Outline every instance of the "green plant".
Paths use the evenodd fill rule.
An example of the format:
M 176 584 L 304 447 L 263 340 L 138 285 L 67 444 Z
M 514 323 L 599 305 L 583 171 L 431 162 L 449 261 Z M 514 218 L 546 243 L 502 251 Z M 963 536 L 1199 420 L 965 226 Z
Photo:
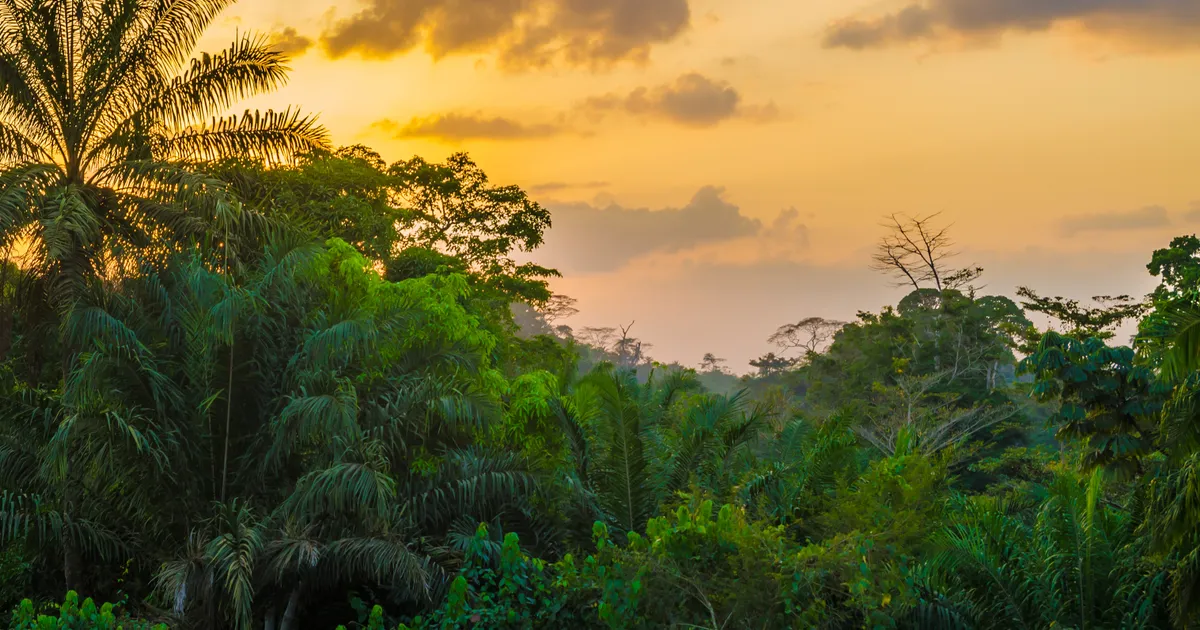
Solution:
M 30 599 L 24 599 L 13 612 L 10 627 L 14 630 L 167 630 L 168 625 L 160 623 L 154 624 L 145 621 L 133 619 L 115 612 L 115 606 L 109 602 L 98 606 L 88 597 L 80 605 L 77 594 L 70 590 L 62 603 L 54 614 L 39 614 Z

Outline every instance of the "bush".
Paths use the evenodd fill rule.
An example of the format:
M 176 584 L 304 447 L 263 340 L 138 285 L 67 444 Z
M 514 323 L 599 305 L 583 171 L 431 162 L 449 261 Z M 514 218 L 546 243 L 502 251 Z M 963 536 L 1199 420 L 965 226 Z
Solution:
M 42 614 L 37 611 L 32 601 L 25 598 L 13 612 L 10 627 L 14 630 L 168 630 L 166 624 L 155 624 L 118 615 L 113 604 L 105 603 L 98 608 L 91 598 L 87 598 L 80 606 L 76 591 L 69 591 L 63 603 L 57 607 L 56 614 Z

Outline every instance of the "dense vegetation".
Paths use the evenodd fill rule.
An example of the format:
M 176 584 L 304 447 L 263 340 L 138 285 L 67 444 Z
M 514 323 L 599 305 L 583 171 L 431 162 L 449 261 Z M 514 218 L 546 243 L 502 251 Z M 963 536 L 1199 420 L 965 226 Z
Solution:
M 285 80 L 284 59 L 252 37 L 188 63 L 194 43 L 225 0 L 13 0 L 0 3 L 0 495 L 0 601 L 16 628 L 616 628 L 1191 628 L 1200 615 L 1200 238 L 1180 237 L 1152 255 L 1148 268 L 1162 283 L 1146 300 L 1104 297 L 1094 307 L 1021 289 L 1021 303 L 973 289 L 982 269 L 949 267 L 947 234 L 928 219 L 898 218 L 873 263 L 913 289 L 900 303 L 849 323 L 803 318 L 770 338 L 781 349 L 754 362 L 760 373 L 736 379 L 710 354 L 698 370 L 654 364 L 629 328 L 571 330 L 572 300 L 548 291 L 556 271 L 515 260 L 540 246 L 551 215 L 517 188 L 495 186 L 465 154 L 436 165 L 416 158 L 390 165 L 365 147 L 329 148 L 323 129 L 294 111 L 216 119 L 239 98 L 269 90 Z M 1139 322 L 1131 346 L 1118 345 L 1112 333 L 1125 321 Z

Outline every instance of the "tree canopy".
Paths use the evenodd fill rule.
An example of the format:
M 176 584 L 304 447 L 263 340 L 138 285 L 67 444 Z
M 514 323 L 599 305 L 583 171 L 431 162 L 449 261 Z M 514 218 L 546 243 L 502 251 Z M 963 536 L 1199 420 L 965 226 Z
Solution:
M 13 0 L 0 3 L 0 468 L 0 601 L 13 628 L 203 628 L 212 630 L 642 628 L 1109 628 L 1190 629 L 1200 623 L 1200 242 L 1184 235 L 1151 254 L 1147 269 L 1161 283 L 1146 299 L 1045 297 L 1025 287 L 1014 298 L 985 292 L 979 266 L 954 267 L 951 232 L 934 217 L 892 217 L 872 265 L 911 290 L 897 302 L 844 322 L 799 313 L 763 341 L 774 347 L 739 378 L 712 352 L 695 369 L 657 362 L 635 322 L 573 327 L 582 304 L 550 289 L 559 272 L 534 263 L 554 217 L 521 188 L 495 184 L 465 152 L 437 164 L 418 157 L 389 164 L 369 147 L 327 147 L 325 130 L 296 111 L 226 116 L 236 101 L 283 85 L 286 60 L 257 37 L 239 37 L 226 50 L 189 60 L 193 47 L 229 2 L 220 0 Z M 1139 325 L 1132 344 L 1116 346 L 1114 330 L 1129 320 Z

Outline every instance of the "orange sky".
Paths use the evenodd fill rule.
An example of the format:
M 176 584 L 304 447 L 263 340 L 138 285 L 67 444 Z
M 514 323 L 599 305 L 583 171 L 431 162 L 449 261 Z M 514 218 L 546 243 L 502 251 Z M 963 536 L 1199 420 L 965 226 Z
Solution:
M 284 91 L 252 101 L 251 108 L 295 104 L 319 114 L 338 144 L 366 143 L 393 160 L 419 154 L 431 160 L 467 150 L 497 182 L 521 184 L 555 212 L 556 226 L 538 260 L 567 274 L 554 289 L 579 299 L 582 312 L 568 324 L 611 326 L 637 320 L 634 332 L 653 344 L 655 359 L 695 364 L 709 350 L 727 358 L 735 371 L 772 348 L 764 340 L 778 325 L 810 315 L 843 318 L 893 302 L 899 294 L 866 266 L 884 214 L 944 212 L 967 262 L 984 264 L 989 292 L 1011 294 L 1018 284 L 1082 298 L 1096 293 L 1145 292 L 1153 283 L 1143 268 L 1151 250 L 1200 221 L 1194 172 L 1200 158 L 1200 2 L 1177 0 L 913 0 L 909 3 L 825 0 L 365 0 L 329 5 L 311 0 L 245 0 L 228 11 L 205 41 L 213 49 L 241 29 L 268 33 L 294 53 L 292 81 Z

